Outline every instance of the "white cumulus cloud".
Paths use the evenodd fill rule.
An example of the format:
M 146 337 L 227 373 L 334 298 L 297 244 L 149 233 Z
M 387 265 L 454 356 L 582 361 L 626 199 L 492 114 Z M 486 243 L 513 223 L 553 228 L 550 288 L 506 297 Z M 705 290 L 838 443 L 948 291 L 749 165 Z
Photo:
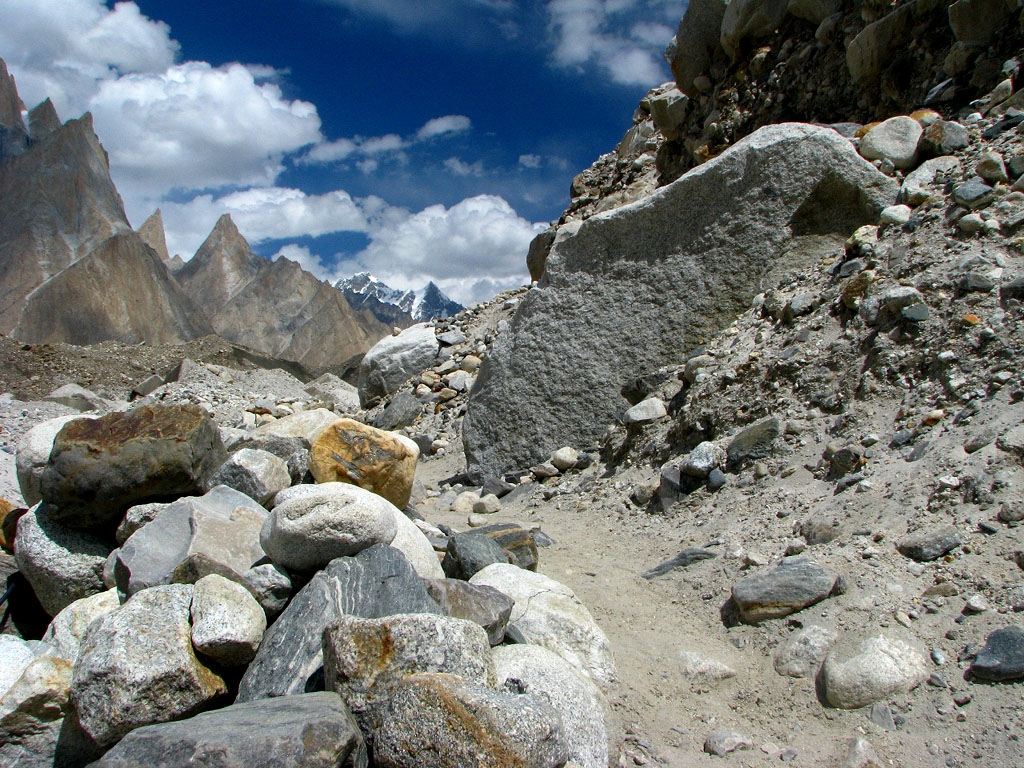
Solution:
M 448 115 L 429 120 L 417 131 L 416 138 L 423 141 L 440 135 L 462 133 L 471 129 L 471 120 L 465 115 Z
M 357 136 L 318 143 L 305 152 L 297 161 L 301 165 L 325 165 L 352 160 L 363 173 L 373 173 L 384 159 L 404 163 L 407 159 L 406 150 L 416 145 L 433 139 L 468 132 L 472 126 L 470 119 L 462 115 L 448 115 L 429 120 L 410 137 L 404 138 L 396 133 L 373 137 Z

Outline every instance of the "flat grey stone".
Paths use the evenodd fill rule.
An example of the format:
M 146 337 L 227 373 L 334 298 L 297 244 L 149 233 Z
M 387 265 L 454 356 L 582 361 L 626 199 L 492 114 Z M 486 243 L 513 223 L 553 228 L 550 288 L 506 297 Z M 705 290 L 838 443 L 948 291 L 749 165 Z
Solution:
M 986 639 L 985 645 L 977 654 L 970 667 L 970 674 L 978 679 L 990 681 L 1006 681 L 1024 678 L 1024 630 L 1017 626 L 1011 625 L 993 631 Z
M 96 763 L 93 768 L 178 768 L 199 764 L 205 768 L 277 768 L 281 766 L 301 766 L 305 768 L 366 768 L 367 757 L 362 735 L 341 698 L 330 692 L 318 692 L 246 703 L 239 703 L 177 722 L 146 726 L 132 731 Z
M 483 627 L 487 633 L 491 646 L 499 645 L 503 640 L 514 602 L 510 597 L 492 587 L 471 584 L 466 581 L 445 578 L 426 580 L 427 592 L 439 605 L 444 615 L 469 620 Z
M 786 557 L 781 564 L 769 572 L 752 576 L 738 582 L 732 586 L 732 597 L 739 610 L 741 620 L 751 624 L 788 615 L 821 601 L 830 595 L 835 586 L 837 577 L 815 562 L 805 557 Z
M 445 574 L 451 578 L 467 580 L 487 566 L 496 563 L 508 563 L 508 558 L 503 549 L 491 538 L 482 534 L 471 532 L 457 533 L 449 538 L 445 557 L 441 564 Z
M 959 531 L 953 526 L 948 525 L 923 530 L 909 535 L 901 539 L 896 545 L 899 552 L 907 557 L 920 562 L 926 562 L 935 560 L 961 545 L 962 541 Z

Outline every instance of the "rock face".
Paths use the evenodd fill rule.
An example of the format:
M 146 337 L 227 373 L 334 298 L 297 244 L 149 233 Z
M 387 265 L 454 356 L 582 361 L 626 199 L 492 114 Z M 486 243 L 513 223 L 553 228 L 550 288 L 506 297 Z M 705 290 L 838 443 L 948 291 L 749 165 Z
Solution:
M 191 493 L 201 493 L 206 480 L 225 458 L 225 451 L 215 424 L 203 410 L 196 406 L 143 406 L 130 412 L 116 412 L 95 420 L 84 419 L 71 422 L 58 433 L 49 463 L 41 478 L 42 500 L 54 506 L 53 519 L 75 528 L 91 528 L 116 525 L 129 507 L 143 502 L 164 500 Z
M 208 768 L 268 768 L 287 765 L 308 768 L 363 768 L 366 764 L 365 748 L 362 737 L 345 705 L 336 694 L 320 692 L 234 705 L 177 722 L 146 726 L 132 731 L 99 761 L 93 764 L 97 768 L 133 768 L 144 765 L 153 768 L 174 768 L 185 765 L 202 765 Z
M 146 590 L 92 625 L 86 634 L 72 680 L 71 697 L 84 729 L 100 745 L 112 744 L 137 727 L 188 716 L 216 697 L 226 693 L 225 681 L 197 661 L 191 642 L 189 613 L 193 589 L 192 585 L 169 585 Z
M 35 135 L 30 144 L 19 113 L 9 108 L 11 102 L 20 102 L 4 68 L 6 110 L 0 108 L 0 207 L 5 211 L 0 229 L 0 331 L 25 341 L 88 344 L 110 339 L 128 342 L 179 343 L 210 332 L 210 326 L 170 275 L 160 257 L 129 227 L 120 198 L 111 180 L 106 155 L 93 131 L 91 115 L 55 127 L 53 110 L 33 111 Z
M 772 275 L 810 265 L 822 255 L 808 235 L 847 235 L 859 225 L 874 222 L 882 209 L 895 201 L 898 185 L 859 157 L 848 142 L 833 131 L 807 125 L 783 124 L 762 128 L 721 155 L 640 201 L 587 219 L 575 235 L 557 241 L 551 250 L 540 290 L 530 292 L 517 310 L 510 331 L 496 341 L 471 395 L 463 434 L 470 475 L 482 478 L 533 465 L 562 445 L 590 445 L 600 438 L 604 425 L 619 420 L 629 405 L 618 392 L 636 370 L 654 370 L 677 359 L 681 351 L 695 346 L 737 316 Z M 616 340 L 629 338 L 633 355 L 616 354 Z
M 342 294 L 286 258 L 271 262 L 255 256 L 229 216 L 224 214 L 192 260 L 177 272 L 177 281 L 209 311 L 213 330 L 223 337 L 269 355 L 297 361 L 312 369 L 338 366 L 367 349 L 390 329 L 367 312 L 355 313 Z

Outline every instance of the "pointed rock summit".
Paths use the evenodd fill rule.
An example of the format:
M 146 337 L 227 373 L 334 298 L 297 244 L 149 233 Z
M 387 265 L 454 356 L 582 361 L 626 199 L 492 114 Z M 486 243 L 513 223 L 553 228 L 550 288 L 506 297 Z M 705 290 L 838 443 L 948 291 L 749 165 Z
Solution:
M 176 278 L 210 319 L 216 333 L 225 338 L 269 355 L 297 361 L 312 369 L 337 367 L 365 351 L 391 330 L 368 312 L 355 312 L 343 295 L 290 260 L 282 258 L 272 262 L 255 255 L 229 215 L 224 214 L 194 257 L 176 272 Z
M 157 209 L 143 224 L 137 231 L 144 243 L 154 250 L 164 263 L 170 262 L 171 258 L 167 249 L 165 232 L 160 209 Z
M 89 344 L 112 339 L 126 342 L 177 343 L 211 331 L 160 260 L 129 226 L 121 200 L 110 177 L 107 156 L 93 130 L 90 114 L 62 125 L 51 103 L 44 102 L 29 113 L 31 130 L 25 129 L 14 81 L 0 61 L 0 209 L 4 214 L 0 219 L 0 332 L 28 342 Z

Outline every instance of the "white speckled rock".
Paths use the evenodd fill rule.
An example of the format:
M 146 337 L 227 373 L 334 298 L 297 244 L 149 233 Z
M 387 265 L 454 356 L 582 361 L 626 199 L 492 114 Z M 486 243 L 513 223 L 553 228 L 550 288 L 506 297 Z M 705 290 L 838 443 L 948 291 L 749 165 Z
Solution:
M 394 539 L 390 542 L 390 546 L 402 552 L 406 559 L 420 577 L 430 579 L 438 579 L 445 578 L 444 572 L 433 546 L 422 531 L 417 527 L 415 523 L 399 510 L 395 510 L 396 533 Z
M 826 696 L 830 704 L 841 709 L 854 709 L 882 700 L 894 694 L 907 691 L 925 681 L 929 673 L 925 658 L 918 650 L 900 640 L 883 636 L 876 636 L 865 640 L 853 649 L 841 646 L 830 652 L 824 663 L 822 671 Z
M 227 666 L 241 666 L 249 663 L 255 656 L 267 626 L 265 613 L 259 604 L 246 588 L 219 575 L 211 574 L 195 582 L 190 612 L 192 625 L 191 636 L 195 649 L 204 656 Z
M 111 589 L 91 596 L 77 600 L 66 607 L 51 622 L 43 637 L 43 641 L 52 647 L 54 653 L 74 663 L 78 657 L 81 643 L 89 626 L 93 621 L 114 611 L 121 606 L 116 589 Z

